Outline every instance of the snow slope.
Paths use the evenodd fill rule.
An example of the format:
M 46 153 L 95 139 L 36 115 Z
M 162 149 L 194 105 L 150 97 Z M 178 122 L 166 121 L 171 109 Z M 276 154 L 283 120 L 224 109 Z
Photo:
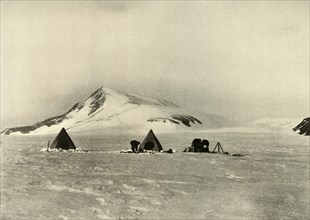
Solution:
M 183 109 L 171 102 L 149 98 L 131 94 L 128 94 L 103 87 L 101 87 L 92 94 L 86 101 L 77 103 L 67 112 L 61 115 L 46 119 L 33 125 L 6 129 L 0 133 L 5 135 L 18 134 L 29 134 L 33 135 L 38 134 L 51 134 L 58 133 L 63 126 L 65 128 L 71 132 L 98 134 L 106 133 L 135 132 L 144 132 L 148 129 L 154 129 L 158 132 L 171 132 L 183 130 L 196 130 L 213 129 L 234 126 L 234 123 L 228 119 L 216 115 L 203 113 L 196 111 Z

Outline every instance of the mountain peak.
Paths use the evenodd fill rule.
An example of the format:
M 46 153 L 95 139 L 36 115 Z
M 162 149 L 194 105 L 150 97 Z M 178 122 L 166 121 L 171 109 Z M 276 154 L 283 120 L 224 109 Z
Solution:
M 99 97 L 105 94 L 108 94 L 107 88 L 106 88 L 102 86 L 99 88 L 94 92 L 92 94 L 90 97 L 95 97 L 93 98 Z

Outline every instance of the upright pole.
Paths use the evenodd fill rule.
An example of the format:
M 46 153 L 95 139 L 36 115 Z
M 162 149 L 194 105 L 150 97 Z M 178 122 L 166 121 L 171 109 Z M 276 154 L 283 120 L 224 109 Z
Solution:
M 217 145 L 216 145 L 212 152 L 214 153 L 216 151 Z
M 213 152 L 217 151 L 215 150 L 217 149 L 219 153 L 219 151 L 218 146 L 219 142 L 215 145 L 215 149 L 214 147 Z
M 48 142 L 47 153 L 49 151 L 50 143 L 50 139 Z
M 223 154 L 224 153 L 225 153 L 221 145 L 220 146 Z

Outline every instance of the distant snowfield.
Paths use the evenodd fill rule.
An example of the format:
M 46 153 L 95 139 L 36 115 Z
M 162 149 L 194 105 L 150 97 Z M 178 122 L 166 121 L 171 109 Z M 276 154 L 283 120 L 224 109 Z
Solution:
M 243 126 L 224 128 L 215 129 L 211 129 L 200 131 L 201 132 L 227 132 L 246 133 L 281 133 L 289 135 L 294 135 L 296 134 L 293 130 L 294 127 L 301 122 L 301 118 L 262 118 L 253 121 Z
M 257 126 L 269 128 L 289 129 L 291 129 L 295 127 L 296 125 L 302 121 L 302 118 L 263 118 L 255 120 L 252 124 L 254 125 L 252 126 Z
M 138 124 L 132 119 L 136 117 L 133 115 L 128 117 L 128 125 L 121 126 L 118 124 L 110 125 L 112 124 L 101 125 L 95 122 L 94 123 L 90 122 L 86 127 L 73 127 L 69 128 L 68 132 L 73 133 L 77 135 L 92 135 L 94 136 L 110 134 L 108 135 L 131 134 L 136 134 L 141 135 L 146 133 L 149 129 L 153 129 L 157 133 L 169 134 L 186 133 L 217 133 L 221 132 L 226 133 L 281 133 L 289 135 L 293 135 L 297 134 L 291 129 L 301 122 L 301 119 L 297 118 L 264 118 L 255 120 L 247 124 L 239 126 L 232 127 L 210 128 L 205 129 L 201 126 L 197 129 L 179 128 L 181 126 L 170 123 L 166 123 L 154 122 L 150 124 Z M 35 133 L 30 133 L 30 135 L 40 134 L 41 135 L 47 135 L 52 133 L 57 133 L 61 128 L 60 126 L 54 127 L 53 131 L 49 128 L 45 126 L 41 128 Z M 13 135 L 23 135 L 19 132 L 10 134 Z

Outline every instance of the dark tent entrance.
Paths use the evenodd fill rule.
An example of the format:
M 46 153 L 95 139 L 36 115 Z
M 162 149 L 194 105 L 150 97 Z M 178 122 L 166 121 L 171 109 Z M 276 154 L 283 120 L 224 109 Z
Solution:
M 73 142 L 68 134 L 65 129 L 66 128 L 62 128 L 61 130 L 55 139 L 50 147 L 50 149 L 52 149 L 56 148 L 57 149 L 61 149 L 59 148 L 66 150 L 72 149 L 76 149 L 76 148 Z
M 152 130 L 152 128 L 148 133 L 144 140 L 142 142 L 139 147 L 139 150 L 146 150 L 159 151 L 163 150 L 163 148 L 159 141 Z

